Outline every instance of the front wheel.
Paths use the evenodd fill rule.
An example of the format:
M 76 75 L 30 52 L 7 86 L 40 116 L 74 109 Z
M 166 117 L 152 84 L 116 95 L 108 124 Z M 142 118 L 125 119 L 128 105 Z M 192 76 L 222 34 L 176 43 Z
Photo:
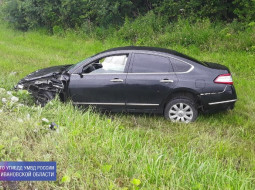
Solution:
M 164 112 L 164 114 L 165 118 L 174 122 L 182 122 L 187 123 L 192 122 L 196 120 L 198 115 L 198 110 L 197 110 L 195 102 L 192 100 L 190 99 L 179 98 L 171 100 L 170 101 L 166 106 Z
M 54 99 L 56 94 L 52 92 L 46 91 L 45 91 L 38 93 L 38 95 L 34 98 L 36 99 L 36 103 L 37 105 L 41 105 L 41 107 L 44 107 L 47 103 L 53 99 Z

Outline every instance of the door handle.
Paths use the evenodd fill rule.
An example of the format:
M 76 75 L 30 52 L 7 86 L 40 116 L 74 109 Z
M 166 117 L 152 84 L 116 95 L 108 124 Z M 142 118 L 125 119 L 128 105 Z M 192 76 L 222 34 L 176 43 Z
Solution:
M 162 83 L 173 83 L 175 81 L 168 79 L 164 79 L 159 81 Z
M 123 80 L 118 78 L 115 78 L 109 81 L 113 82 L 123 82 Z

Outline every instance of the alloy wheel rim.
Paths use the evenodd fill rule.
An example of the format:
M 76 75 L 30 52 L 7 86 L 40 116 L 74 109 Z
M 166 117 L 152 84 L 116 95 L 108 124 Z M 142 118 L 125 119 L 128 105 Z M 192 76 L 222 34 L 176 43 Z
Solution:
M 188 123 L 192 121 L 193 115 L 193 111 L 192 109 L 188 104 L 184 103 L 176 103 L 178 104 L 175 104 L 170 108 L 169 113 L 169 117 L 171 121 L 177 122 L 181 122 Z

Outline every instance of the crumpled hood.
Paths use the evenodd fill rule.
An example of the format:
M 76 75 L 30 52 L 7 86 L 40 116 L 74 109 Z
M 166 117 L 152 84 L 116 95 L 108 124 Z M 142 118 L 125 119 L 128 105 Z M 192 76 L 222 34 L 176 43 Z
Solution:
M 59 66 L 55 66 L 51 67 L 38 70 L 30 74 L 23 78 L 20 82 L 23 82 L 36 80 L 42 78 L 44 78 L 60 74 L 68 67 L 72 65 L 61 65 Z

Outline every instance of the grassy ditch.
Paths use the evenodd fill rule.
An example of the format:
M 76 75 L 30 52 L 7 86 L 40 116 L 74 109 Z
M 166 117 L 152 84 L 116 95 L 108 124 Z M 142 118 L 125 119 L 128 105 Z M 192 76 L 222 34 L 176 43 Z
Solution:
M 35 188 L 40 189 L 195 189 L 255 189 L 255 141 L 254 137 L 255 133 L 255 96 L 253 87 L 255 86 L 255 54 L 251 51 L 217 48 L 202 49 L 195 45 L 184 46 L 177 43 L 173 45 L 165 44 L 165 47 L 171 48 L 187 54 L 201 60 L 218 62 L 231 68 L 238 96 L 235 110 L 211 115 L 201 115 L 196 122 L 188 125 L 168 122 L 161 116 L 153 115 L 115 114 L 105 115 L 97 113 L 92 110 L 83 111 L 74 107 L 69 103 L 63 104 L 57 99 L 43 108 L 34 105 L 28 95 L 24 92 L 9 92 L 19 79 L 37 69 L 49 66 L 75 63 L 93 54 L 112 47 L 129 45 L 133 42 L 110 38 L 102 41 L 77 35 L 73 32 L 69 32 L 63 37 L 55 35 L 51 36 L 39 31 L 32 31 L 25 33 L 14 31 L 1 24 L 0 29 L 0 88 L 0 124 L 0 160 L 25 161 L 57 161 L 58 178 L 56 182 L 24 182 L 18 183 L 21 189 Z M 50 122 L 56 122 L 59 126 L 57 130 L 49 130 L 48 123 L 41 120 L 46 117 Z M 174 33 L 166 33 L 160 37 L 170 38 Z M 13 96 L 18 97 L 18 102 L 12 98 Z M 143 45 L 151 45 L 150 41 Z

